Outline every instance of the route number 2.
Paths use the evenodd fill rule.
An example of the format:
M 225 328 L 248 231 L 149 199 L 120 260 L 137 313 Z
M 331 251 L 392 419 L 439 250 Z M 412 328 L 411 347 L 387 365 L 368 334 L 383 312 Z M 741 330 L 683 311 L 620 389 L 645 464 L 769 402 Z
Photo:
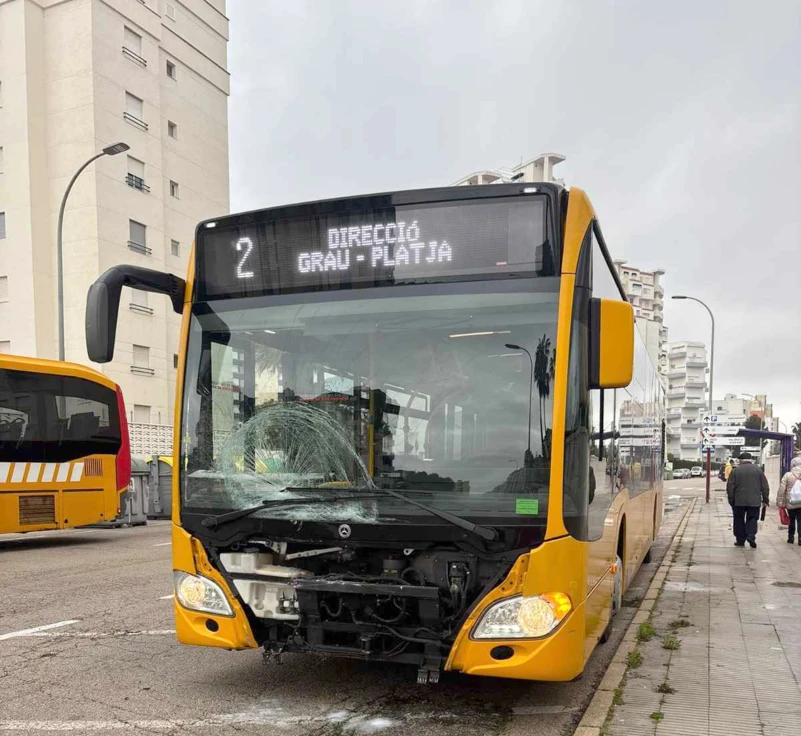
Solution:
M 255 272 L 251 271 L 245 271 L 244 268 L 246 262 L 250 255 L 253 248 L 253 243 L 250 237 L 242 237 L 235 243 L 237 252 L 244 252 L 236 267 L 236 274 L 238 279 L 242 279 L 253 278 Z

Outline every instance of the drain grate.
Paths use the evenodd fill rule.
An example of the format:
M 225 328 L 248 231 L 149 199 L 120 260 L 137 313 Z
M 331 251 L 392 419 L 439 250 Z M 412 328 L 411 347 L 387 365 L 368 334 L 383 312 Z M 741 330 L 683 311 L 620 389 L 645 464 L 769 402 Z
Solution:
M 772 583 L 773 586 L 783 588 L 801 588 L 801 583 L 797 582 L 785 581 L 777 581 Z

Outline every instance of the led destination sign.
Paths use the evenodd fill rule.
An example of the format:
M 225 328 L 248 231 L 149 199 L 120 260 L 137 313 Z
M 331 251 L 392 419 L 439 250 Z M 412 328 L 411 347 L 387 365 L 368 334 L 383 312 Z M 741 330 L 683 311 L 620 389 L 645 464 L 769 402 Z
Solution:
M 439 205 L 421 205 L 339 213 L 300 218 L 270 219 L 268 210 L 246 224 L 221 222 L 199 229 L 197 243 L 198 296 L 201 300 L 291 291 L 348 288 L 353 285 L 384 285 L 444 280 L 502 272 L 534 274 L 543 270 L 543 245 L 546 240 L 545 198 L 535 197 L 472 201 Z

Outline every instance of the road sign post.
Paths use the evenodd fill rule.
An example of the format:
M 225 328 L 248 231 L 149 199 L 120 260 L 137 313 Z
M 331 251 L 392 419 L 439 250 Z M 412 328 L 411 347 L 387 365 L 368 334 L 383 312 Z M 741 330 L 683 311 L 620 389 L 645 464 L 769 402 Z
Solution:
M 711 455 L 712 451 L 711 447 L 707 449 L 706 476 L 706 504 L 710 503 L 710 496 L 711 474 Z

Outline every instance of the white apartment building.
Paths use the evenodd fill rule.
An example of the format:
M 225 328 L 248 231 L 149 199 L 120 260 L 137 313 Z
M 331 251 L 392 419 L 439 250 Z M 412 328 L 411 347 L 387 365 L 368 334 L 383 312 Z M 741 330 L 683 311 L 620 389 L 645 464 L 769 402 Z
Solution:
M 58 208 L 68 180 L 81 164 L 113 142 L 122 141 L 131 146 L 127 153 L 99 159 L 81 174 L 68 199 L 63 230 L 66 359 L 88 364 L 84 335 L 84 315 L 87 289 L 97 276 L 115 264 L 130 263 L 185 276 L 196 222 L 229 211 L 227 107 L 229 76 L 227 69 L 228 22 L 224 0 L 0 0 L 0 351 L 46 358 L 57 357 L 56 267 L 55 238 Z M 97 367 L 123 387 L 135 454 L 168 451 L 171 444 L 179 323 L 166 298 L 125 289 L 122 297 L 114 362 Z
M 497 184 L 501 183 L 526 182 L 553 182 L 564 186 L 564 180 L 554 177 L 553 168 L 565 160 L 565 156 L 557 153 L 546 153 L 510 168 L 501 168 L 493 170 L 483 170 L 474 172 L 454 182 L 452 186 Z
M 650 356 L 659 369 L 660 374 L 665 382 L 668 370 L 667 348 L 668 340 L 668 330 L 663 323 L 664 290 L 658 279 L 666 272 L 660 269 L 649 271 L 632 267 L 624 260 L 616 260 L 614 263 L 628 298 L 634 308 L 637 325 L 644 340 Z
M 666 419 L 667 449 L 669 455 L 685 460 L 701 460 L 700 437 L 701 418 L 708 405 L 706 397 L 707 383 L 707 350 L 705 344 L 698 342 L 677 342 L 669 344 L 667 351 L 667 375 L 668 381 Z

